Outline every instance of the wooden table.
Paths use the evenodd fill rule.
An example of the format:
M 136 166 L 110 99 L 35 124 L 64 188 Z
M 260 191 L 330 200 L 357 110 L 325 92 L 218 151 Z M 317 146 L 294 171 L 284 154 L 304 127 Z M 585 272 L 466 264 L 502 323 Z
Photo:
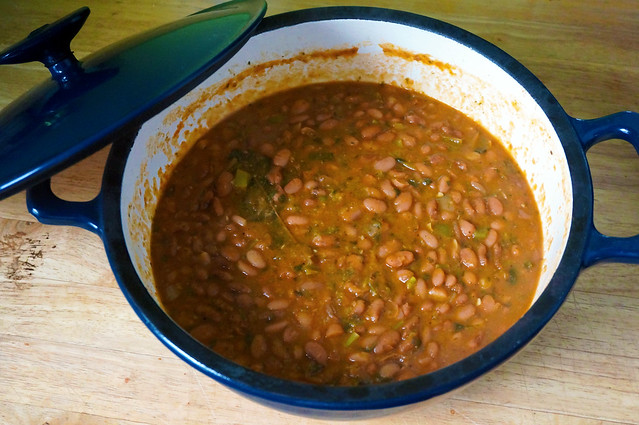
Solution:
M 262 423 L 294 424 L 315 422 L 264 408 L 232 392 L 191 368 L 166 349 L 140 322 L 118 288 L 98 237 L 81 229 L 40 225 L 26 211 L 23 192 L 0 202 L 0 424 L 219 424 Z M 607 264 L 584 270 L 561 310 L 536 339 L 512 360 L 446 400 L 412 409 L 388 419 L 373 420 L 365 423 L 446 424 L 600 424 L 639 423 L 639 266 Z M 435 17 L 462 27 L 498 45 L 523 63 L 546 84 L 570 115 L 589 119 L 626 109 L 639 111 L 639 6 L 636 1 L 457 1 L 352 1 L 350 2 L 403 9 Z M 93 11 L 88 21 L 71 46 L 80 58 L 121 38 L 210 6 L 208 1 L 148 0 L 118 1 L 83 0 L 0 2 L 0 51 L 43 24 L 51 22 L 85 4 Z M 614 141 L 595 146 L 588 155 L 595 184 L 596 225 L 607 234 L 629 236 L 639 231 L 639 159 L 629 143 Z M 54 190 L 69 199 L 89 199 L 97 193 L 107 148 L 54 178 Z M 39 63 L 0 67 L 0 108 L 49 75 Z M 304 0 L 272 0 L 269 14 L 341 2 Z

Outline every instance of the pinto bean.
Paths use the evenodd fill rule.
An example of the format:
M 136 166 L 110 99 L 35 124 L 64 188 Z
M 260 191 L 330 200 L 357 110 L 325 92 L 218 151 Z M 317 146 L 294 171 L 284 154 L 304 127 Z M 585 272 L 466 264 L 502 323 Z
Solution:
M 233 174 L 227 171 L 223 171 L 218 177 L 216 184 L 216 189 L 218 196 L 223 197 L 228 196 L 231 192 L 233 187 L 232 182 L 234 178 Z
M 416 282 L 414 290 L 416 295 L 420 297 L 420 298 L 424 298 L 427 294 L 427 285 L 425 280 L 421 278 L 418 278 Z
M 378 171 L 385 172 L 389 171 L 394 168 L 396 164 L 396 160 L 392 156 L 388 156 L 375 162 L 373 166 Z
M 428 343 L 426 347 L 426 351 L 431 358 L 436 358 L 439 353 L 439 346 L 436 342 L 432 341 Z
M 427 177 L 431 177 L 433 174 L 432 168 L 425 164 L 420 162 L 418 162 L 414 164 L 415 168 L 422 176 Z
M 396 134 L 392 131 L 387 131 L 380 133 L 376 136 L 375 140 L 378 142 L 385 143 L 389 143 L 396 139 Z
M 264 328 L 264 332 L 269 333 L 277 333 L 284 330 L 288 325 L 289 324 L 287 320 L 282 320 L 268 325 Z
M 307 217 L 299 215 L 291 215 L 286 218 L 286 222 L 288 225 L 295 226 L 301 226 L 306 225 L 309 223 L 309 219 Z
M 281 167 L 277 166 L 275 166 L 270 169 L 266 176 L 267 179 L 271 184 L 276 185 L 281 183 L 283 178 L 282 176 Z
M 468 285 L 476 285 L 478 281 L 476 274 L 470 271 L 466 271 L 463 273 L 462 280 L 463 282 Z
M 327 328 L 325 333 L 325 337 L 328 338 L 339 335 L 341 335 L 344 333 L 344 329 L 342 327 L 339 323 L 331 323 Z
M 379 318 L 384 307 L 384 300 L 377 298 L 370 304 L 365 314 L 368 319 L 373 322 L 376 322 Z
M 370 108 L 366 110 L 367 114 L 374 118 L 378 120 L 383 118 L 383 112 L 376 108 Z
M 233 246 L 225 245 L 220 251 L 221 255 L 229 261 L 232 262 L 237 262 L 240 258 L 241 255 L 240 250 Z
M 438 301 L 443 301 L 447 299 L 448 299 L 448 293 L 445 288 L 440 286 L 438 287 L 434 287 L 429 290 L 428 293 L 432 298 Z
M 461 233 L 467 238 L 472 238 L 476 230 L 476 227 L 470 222 L 466 220 L 462 219 L 460 219 L 458 223 Z
M 448 274 L 446 277 L 444 285 L 448 288 L 451 288 L 455 286 L 457 282 L 457 279 L 455 275 L 453 274 Z
M 257 269 L 248 263 L 242 260 L 237 261 L 237 266 L 240 271 L 247 276 L 257 276 L 258 272 L 258 269 Z
M 273 164 L 278 167 L 285 167 L 288 163 L 292 154 L 290 150 L 285 148 L 278 151 L 273 158 Z
M 384 364 L 381 368 L 380 368 L 378 373 L 380 377 L 386 379 L 390 379 L 392 378 L 399 373 L 401 368 L 400 367 L 397 363 L 392 362 Z
M 268 347 L 267 346 L 266 340 L 264 336 L 258 333 L 253 339 L 251 343 L 251 347 L 250 348 L 251 354 L 254 358 L 258 359 L 265 355 Z
M 472 180 L 471 183 L 470 183 L 473 188 L 483 194 L 486 193 L 486 190 L 483 185 L 476 180 Z
M 384 194 L 387 197 L 392 199 L 396 197 L 397 195 L 395 189 L 392 185 L 390 181 L 386 179 L 381 182 L 380 185 L 381 190 Z
M 348 359 L 352 362 L 357 363 L 365 363 L 369 361 L 371 356 L 370 353 L 359 351 L 360 352 L 355 352 L 349 355 Z
M 436 218 L 438 211 L 438 205 L 436 200 L 435 199 L 431 199 L 427 202 L 426 207 L 427 214 L 432 218 Z
M 478 266 L 479 262 L 477 255 L 471 248 L 462 248 L 460 251 L 460 258 L 462 263 L 465 267 L 473 269 Z
M 370 125 L 363 127 L 360 131 L 361 136 L 365 139 L 369 139 L 374 137 L 379 133 L 383 130 L 382 129 L 381 126 L 374 124 L 375 125 Z
M 483 199 L 479 198 L 473 198 L 471 202 L 473 207 L 473 208 L 477 214 L 482 215 L 486 213 L 486 206 Z
M 432 274 L 432 283 L 434 287 L 441 286 L 445 281 L 446 275 L 444 271 L 445 270 L 440 269 L 442 268 L 436 267 Z
M 319 129 L 323 131 L 331 130 L 335 128 L 339 125 L 339 120 L 330 118 L 324 121 L 319 125 Z
M 391 329 L 382 334 L 377 341 L 377 343 L 372 351 L 376 354 L 382 354 L 387 352 L 391 350 L 396 347 L 401 340 L 401 335 L 397 330 Z
M 418 234 L 424 243 L 429 247 L 433 249 L 434 249 L 438 248 L 439 244 L 439 242 L 436 236 L 426 230 L 420 230 Z
M 270 310 L 282 310 L 287 308 L 290 304 L 290 300 L 282 299 L 276 299 L 274 300 L 269 302 L 266 307 Z
M 484 311 L 486 313 L 491 313 L 495 311 L 499 306 L 494 299 L 492 295 L 488 294 L 484 295 L 481 299 L 480 309 Z
M 469 319 L 473 317 L 476 311 L 476 307 L 471 304 L 466 304 L 461 307 L 456 311 L 455 316 L 457 320 L 463 323 L 468 321 Z
M 398 213 L 404 212 L 409 210 L 412 206 L 413 198 L 410 192 L 402 192 L 394 201 L 395 208 Z
M 254 249 L 250 249 L 252 250 L 247 251 L 246 256 L 247 259 L 250 264 L 254 267 L 259 268 L 257 269 L 262 269 L 266 267 L 266 263 L 261 253 Z
M 413 252 L 409 251 L 398 251 L 398 252 L 390 254 L 386 256 L 385 261 L 386 265 L 392 268 L 404 267 L 410 265 L 414 260 L 414 256 Z
M 487 264 L 487 248 L 484 244 L 480 244 L 477 248 L 477 255 L 478 257 L 479 265 L 484 266 Z
M 381 213 L 385 212 L 387 208 L 387 204 L 382 200 L 374 198 L 366 198 L 363 202 L 364 207 L 369 211 L 376 213 Z
M 335 244 L 336 240 L 335 236 L 331 235 L 317 235 L 313 237 L 312 242 L 313 246 L 324 248 L 333 246 Z
M 442 193 L 447 193 L 450 189 L 450 178 L 447 176 L 443 176 L 438 179 L 438 191 Z
M 238 215 L 233 215 L 230 219 L 241 227 L 245 227 L 247 223 L 247 221 L 245 218 Z
M 359 144 L 359 140 L 353 136 L 349 135 L 345 135 L 347 136 L 344 136 L 344 142 L 349 146 L 355 146 Z
M 498 238 L 498 232 L 494 229 L 490 228 L 488 232 L 486 237 L 484 241 L 485 246 L 489 247 L 489 248 L 493 246 L 496 242 Z
M 326 366 L 328 358 L 328 354 L 325 348 L 319 343 L 315 341 L 310 341 L 305 344 L 305 351 L 307 356 L 316 362 L 320 364 Z
M 488 205 L 488 209 L 492 215 L 498 216 L 499 215 L 503 214 L 504 209 L 502 204 L 500 200 L 498 198 L 494 197 L 489 197 L 486 201 Z
M 290 195 L 296 193 L 300 190 L 301 190 L 303 186 L 303 181 L 299 178 L 294 178 L 285 185 L 283 189 L 285 193 Z

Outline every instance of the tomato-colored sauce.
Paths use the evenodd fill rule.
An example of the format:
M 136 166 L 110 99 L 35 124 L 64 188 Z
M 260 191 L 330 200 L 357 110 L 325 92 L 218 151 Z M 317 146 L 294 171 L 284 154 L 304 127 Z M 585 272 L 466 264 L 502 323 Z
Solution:
M 419 94 L 388 85 L 349 82 L 310 85 L 281 92 L 245 107 L 217 125 L 186 154 L 167 180 L 154 217 L 152 237 L 152 268 L 162 304 L 177 323 L 210 349 L 249 368 L 283 378 L 330 385 L 355 385 L 411 378 L 455 362 L 493 341 L 524 314 L 533 298 L 542 264 L 542 233 L 538 209 L 523 174 L 506 150 L 485 130 L 452 108 Z

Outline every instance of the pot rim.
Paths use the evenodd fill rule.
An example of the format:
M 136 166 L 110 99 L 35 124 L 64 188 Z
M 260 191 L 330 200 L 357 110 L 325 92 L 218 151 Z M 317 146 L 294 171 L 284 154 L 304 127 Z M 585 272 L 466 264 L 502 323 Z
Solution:
M 233 389 L 262 401 L 288 408 L 340 411 L 382 409 L 401 406 L 430 399 L 462 386 L 491 370 L 515 354 L 533 338 L 553 316 L 566 298 L 582 266 L 582 256 L 586 245 L 589 225 L 592 221 L 592 187 L 585 155 L 569 117 L 549 91 L 531 72 L 515 59 L 491 43 L 463 29 L 429 17 L 401 11 L 368 7 L 336 6 L 295 11 L 265 18 L 255 32 L 259 34 L 307 22 L 327 20 L 354 19 L 383 21 L 406 25 L 444 36 L 465 45 L 496 64 L 515 79 L 538 104 L 547 116 L 558 136 L 564 150 L 571 177 L 573 204 L 570 232 L 562 258 L 546 289 L 520 320 L 493 342 L 477 352 L 447 367 L 404 381 L 356 387 L 332 387 L 289 381 L 255 372 L 226 359 L 200 344 L 176 324 L 153 299 L 138 276 L 126 248 L 121 219 L 120 198 L 124 169 L 136 135 L 124 137 L 113 144 L 104 173 L 102 192 L 102 205 L 103 239 L 108 258 L 118 283 L 124 295 L 144 324 L 170 349 L 182 359 L 198 370 Z

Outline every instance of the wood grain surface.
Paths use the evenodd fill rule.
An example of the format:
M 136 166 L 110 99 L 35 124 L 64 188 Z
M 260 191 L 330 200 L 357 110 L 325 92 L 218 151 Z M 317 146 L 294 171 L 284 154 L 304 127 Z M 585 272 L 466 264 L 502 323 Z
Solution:
M 166 349 L 140 322 L 118 288 L 98 237 L 82 229 L 41 225 L 26 210 L 24 192 L 0 202 L 0 424 L 69 425 L 136 424 L 281 424 L 320 423 L 269 409 L 243 398 L 194 370 Z M 414 407 L 392 417 L 358 423 L 455 424 L 639 424 L 639 266 L 603 263 L 583 271 L 562 308 L 534 341 L 510 361 L 445 400 Z M 639 110 L 639 3 L 635 1 L 561 0 L 467 1 L 387 1 L 349 2 L 407 10 L 438 18 L 473 32 L 507 51 L 538 76 L 572 117 L 592 118 L 623 110 Z M 93 13 L 71 46 L 79 58 L 127 36 L 179 18 L 212 5 L 204 0 L 108 0 L 26 0 L 17 2 L 0 1 L 0 51 L 38 27 L 87 4 Z M 639 230 L 639 158 L 627 142 L 611 141 L 595 146 L 588 154 L 595 186 L 595 223 L 604 233 L 617 236 L 635 235 Z M 109 148 L 105 149 L 54 177 L 54 191 L 68 199 L 89 200 L 99 191 L 101 172 Z M 41 64 L 0 66 L 0 109 L 48 75 Z M 304 8 L 343 3 L 338 1 L 274 0 L 269 3 L 269 14 Z

